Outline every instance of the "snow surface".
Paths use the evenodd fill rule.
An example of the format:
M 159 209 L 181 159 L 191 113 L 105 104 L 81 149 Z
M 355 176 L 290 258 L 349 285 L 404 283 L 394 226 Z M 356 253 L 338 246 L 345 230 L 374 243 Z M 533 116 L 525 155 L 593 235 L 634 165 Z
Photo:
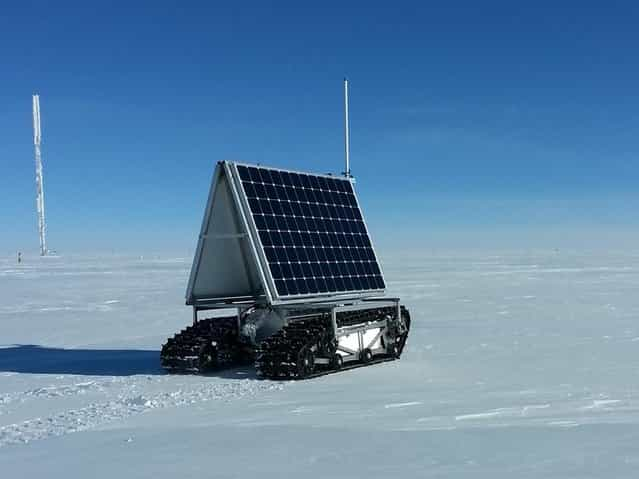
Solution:
M 384 264 L 391 293 L 400 295 L 413 314 L 413 328 L 402 360 L 302 382 L 258 381 L 249 367 L 205 377 L 165 375 L 158 367 L 158 351 L 165 338 L 189 324 L 192 315 L 182 300 L 191 258 L 29 258 L 19 267 L 14 259 L 0 260 L 0 477 L 203 477 L 320 478 L 459 477 L 488 478 L 639 477 L 639 256 L 628 253 L 576 254 L 553 252 L 504 255 L 474 254 L 434 255 Z

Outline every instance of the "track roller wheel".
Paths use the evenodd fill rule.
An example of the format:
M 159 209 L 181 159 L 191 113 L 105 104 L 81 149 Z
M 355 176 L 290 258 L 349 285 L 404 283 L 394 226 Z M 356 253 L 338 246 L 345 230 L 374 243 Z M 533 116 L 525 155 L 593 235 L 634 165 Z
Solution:
M 387 352 L 391 357 L 395 358 L 399 358 L 401 354 L 401 351 L 397 343 L 393 343 L 395 344 L 390 345 L 388 349 L 387 348 Z
M 215 368 L 217 364 L 217 350 L 213 345 L 209 343 L 202 346 L 199 353 L 199 368 L 202 372 L 211 370 Z
M 309 376 L 313 373 L 315 364 L 315 357 L 312 351 L 308 350 L 300 353 L 300 359 L 298 363 L 298 375 L 301 379 Z
M 331 368 L 334 370 L 339 370 L 342 368 L 343 364 L 343 359 L 341 354 L 337 353 L 335 353 L 331 360 Z
M 373 355 L 371 350 L 367 348 L 361 351 L 360 357 L 362 361 L 362 362 L 366 363 L 370 362 L 373 358 Z

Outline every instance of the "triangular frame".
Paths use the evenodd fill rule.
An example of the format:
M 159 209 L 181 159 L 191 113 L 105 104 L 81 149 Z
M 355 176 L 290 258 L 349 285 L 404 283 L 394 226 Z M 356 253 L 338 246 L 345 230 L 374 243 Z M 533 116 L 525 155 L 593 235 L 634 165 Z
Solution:
M 283 297 L 279 296 L 272 277 L 246 197 L 241 191 L 241 182 L 237 168 L 238 163 L 222 161 L 217 164 L 211 186 L 186 293 L 186 303 L 197 308 L 216 307 L 222 305 L 238 305 L 242 303 L 265 303 L 269 305 L 297 304 L 323 302 L 336 302 L 374 297 L 384 294 L 384 290 L 324 293 L 299 297 Z
M 264 278 L 259 266 L 238 200 L 232 178 L 226 162 L 219 162 L 216 167 L 211 186 L 188 284 L 186 295 L 186 304 L 195 306 L 210 303 L 249 301 L 258 301 L 266 295 L 263 285 Z

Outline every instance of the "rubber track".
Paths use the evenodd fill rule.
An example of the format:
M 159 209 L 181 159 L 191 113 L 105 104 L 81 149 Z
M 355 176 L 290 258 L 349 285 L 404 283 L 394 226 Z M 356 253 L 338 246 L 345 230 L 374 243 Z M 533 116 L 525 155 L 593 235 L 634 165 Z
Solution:
M 319 313 L 314 317 L 291 323 L 261 343 L 256 349 L 239 343 L 236 317 L 209 318 L 200 321 L 168 339 L 161 352 L 161 366 L 170 373 L 204 373 L 248 364 L 256 358 L 255 365 L 259 376 L 272 379 L 309 379 L 333 373 L 395 360 L 400 357 L 381 355 L 374 356 L 369 362 L 353 361 L 345 363 L 337 370 L 331 365 L 315 365 L 312 371 L 300 371 L 298 365 L 310 348 L 321 357 L 331 357 L 335 352 L 335 346 L 330 325 L 330 315 Z M 394 308 L 379 308 L 338 314 L 338 322 L 340 326 L 372 321 L 389 314 L 394 314 Z M 402 334 L 399 346 L 399 356 L 403 351 L 410 327 L 410 313 L 402 306 L 401 311 L 407 330 Z M 210 347 L 212 340 L 217 344 L 213 351 Z
M 332 357 L 336 352 L 334 339 L 331 332 L 329 319 L 328 315 L 321 315 L 298 322 L 291 323 L 266 340 L 261 343 L 257 353 L 256 368 L 259 376 L 271 379 L 308 379 L 334 373 L 394 360 L 399 358 L 405 346 L 410 326 L 410 313 L 402 306 L 401 313 L 406 325 L 407 329 L 401 336 L 398 356 L 384 355 L 376 355 L 369 361 L 350 361 L 337 368 L 333 365 L 316 364 L 311 372 L 302 366 L 309 350 L 313 350 L 321 357 Z M 360 324 L 367 321 L 374 321 L 389 314 L 394 315 L 394 308 L 380 308 L 348 313 L 339 313 L 338 318 L 338 325 L 349 324 Z
M 200 320 L 195 324 L 186 328 L 169 339 L 163 346 L 160 355 L 162 367 L 171 373 L 202 373 L 217 369 L 228 368 L 245 364 L 252 359 L 252 350 L 250 353 L 238 342 L 237 317 L 220 317 Z M 216 346 L 211 346 L 213 341 Z
M 273 335 L 260 343 L 255 364 L 259 376 L 274 379 L 301 379 L 310 375 L 311 371 L 303 371 L 302 365 L 307 355 L 311 354 L 310 361 L 316 352 L 321 356 L 332 353 L 335 349 L 331 344 L 330 323 L 330 316 L 326 314 L 321 314 L 316 317 L 290 323 Z M 315 365 L 319 370 L 323 369 L 323 365 Z

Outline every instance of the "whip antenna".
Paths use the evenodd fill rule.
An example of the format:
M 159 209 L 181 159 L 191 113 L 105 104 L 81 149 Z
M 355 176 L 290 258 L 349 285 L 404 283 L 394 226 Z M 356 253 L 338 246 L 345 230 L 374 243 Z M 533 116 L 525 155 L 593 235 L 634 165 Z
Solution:
M 345 167 L 344 176 L 348 178 L 352 177 L 351 176 L 350 165 L 350 146 L 349 123 L 349 112 L 348 89 L 348 79 L 344 77 L 344 108 L 345 116 L 344 120 L 345 134 Z

